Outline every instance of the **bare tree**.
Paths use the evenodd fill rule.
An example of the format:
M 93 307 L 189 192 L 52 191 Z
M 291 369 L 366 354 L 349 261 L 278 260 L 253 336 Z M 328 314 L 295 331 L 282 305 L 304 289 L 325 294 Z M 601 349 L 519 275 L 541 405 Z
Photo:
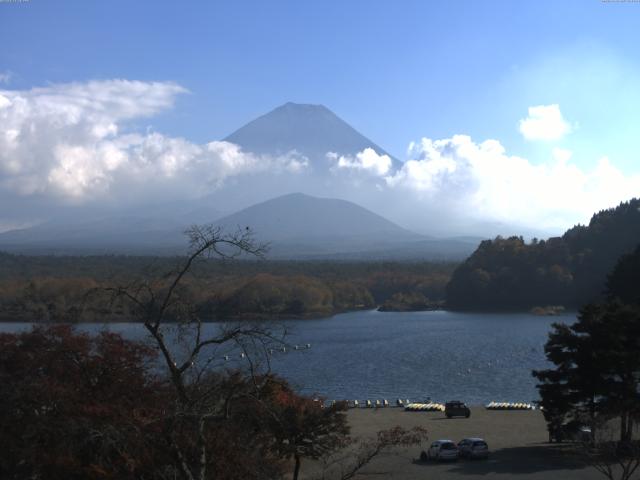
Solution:
M 377 457 L 392 454 L 395 448 L 419 445 L 428 438 L 428 431 L 420 426 L 407 430 L 397 426 L 390 429 L 378 431 L 374 438 L 353 438 L 344 444 L 341 449 L 332 451 L 322 458 L 322 472 L 317 480 L 349 480 L 353 478 Z
M 620 441 L 616 438 L 617 434 L 609 423 L 604 422 L 599 428 L 597 436 L 586 439 L 578 443 L 579 454 L 584 458 L 585 462 L 594 468 L 609 480 L 630 480 L 640 467 L 640 443 L 636 440 Z
M 230 234 L 215 226 L 193 226 L 187 232 L 190 244 L 189 253 L 172 272 L 159 278 L 132 281 L 127 284 L 108 288 L 112 302 L 124 302 L 134 318 L 144 326 L 159 352 L 168 373 L 168 381 L 173 393 L 170 409 L 161 417 L 163 437 L 174 458 L 173 473 L 186 480 L 204 480 L 215 476 L 216 467 L 238 469 L 246 465 L 221 465 L 229 462 L 228 457 L 215 458 L 220 440 L 216 438 L 216 428 L 235 418 L 231 412 L 241 410 L 261 416 L 253 425 L 254 430 L 242 433 L 243 438 L 264 435 L 264 450 L 258 453 L 258 462 L 251 465 L 264 471 L 249 473 L 255 478 L 277 478 L 280 474 L 264 456 L 275 453 L 278 460 L 297 456 L 295 472 L 299 472 L 301 456 L 312 458 L 322 457 L 324 469 L 322 478 L 350 479 L 375 458 L 392 451 L 394 447 L 419 444 L 426 436 L 426 430 L 419 428 L 405 430 L 398 427 L 378 433 L 375 439 L 351 439 L 346 436 L 348 429 L 342 415 L 328 415 L 320 408 L 309 408 L 303 417 L 309 424 L 298 425 L 301 415 L 283 416 L 282 395 L 273 403 L 274 376 L 269 375 L 269 351 L 278 344 L 284 343 L 285 331 L 276 336 L 262 323 L 237 321 L 227 324 L 206 325 L 183 283 L 199 261 L 210 257 L 229 259 L 244 255 L 263 257 L 266 246 L 255 242 L 250 230 L 246 229 Z M 235 350 L 235 359 L 242 357 L 247 372 L 222 373 L 223 357 Z M 235 471 L 233 477 L 247 477 Z M 267 431 L 258 431 L 266 425 Z
M 204 325 L 199 313 L 183 288 L 183 283 L 198 261 L 211 257 L 229 259 L 244 255 L 262 257 L 266 250 L 266 245 L 257 243 L 249 229 L 240 229 L 232 234 L 225 233 L 221 227 L 209 226 L 194 226 L 185 232 L 189 239 L 189 253 L 172 272 L 159 279 L 137 280 L 126 285 L 107 288 L 113 299 L 127 303 L 134 317 L 143 324 L 160 353 L 169 374 L 170 384 L 175 394 L 173 411 L 167 413 L 163 421 L 165 439 L 175 458 L 177 472 L 186 480 L 203 480 L 209 477 L 207 469 L 215 460 L 207 441 L 208 430 L 211 424 L 227 417 L 229 403 L 234 397 L 251 395 L 246 388 L 221 390 L 214 377 L 208 374 L 221 358 L 219 348 L 225 346 L 241 351 L 254 383 L 254 392 L 259 392 L 260 375 L 256 375 L 257 364 L 250 354 L 258 351 L 265 352 L 273 343 L 281 340 L 260 323 L 235 322 L 228 324 Z

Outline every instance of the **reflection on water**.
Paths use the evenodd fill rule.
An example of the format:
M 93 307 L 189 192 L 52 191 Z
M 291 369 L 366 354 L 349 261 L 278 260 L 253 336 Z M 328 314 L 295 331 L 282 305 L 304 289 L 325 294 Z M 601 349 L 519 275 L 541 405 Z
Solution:
M 531 370 L 545 368 L 544 345 L 552 322 L 573 323 L 575 314 L 549 318 L 523 314 L 489 314 L 455 313 L 442 311 L 401 313 L 369 311 L 343 314 L 327 319 L 286 321 L 285 325 L 289 333 L 287 340 L 291 345 L 311 343 L 311 349 L 298 350 L 288 349 L 287 353 L 275 352 L 272 356 L 272 369 L 287 378 L 305 394 L 320 394 L 328 399 L 395 399 L 399 397 L 416 401 L 428 398 L 439 401 L 460 399 L 472 404 L 482 404 L 491 401 L 530 401 L 538 397 Z M 123 332 L 128 338 L 145 338 L 144 330 L 138 324 L 112 324 L 109 328 Z M 28 328 L 25 324 L 0 324 L 0 329 L 6 331 Z M 237 354 L 219 350 L 218 357 L 231 353 L 233 361 L 240 361 Z M 83 325 L 82 329 L 95 330 L 101 326 Z

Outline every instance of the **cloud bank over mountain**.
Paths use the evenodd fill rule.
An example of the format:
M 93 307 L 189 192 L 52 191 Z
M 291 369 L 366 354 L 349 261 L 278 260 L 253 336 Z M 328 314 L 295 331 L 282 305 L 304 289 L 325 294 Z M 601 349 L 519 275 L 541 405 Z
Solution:
M 350 156 L 340 155 L 335 152 L 331 152 L 327 153 L 327 158 L 335 163 L 332 167 L 332 172 L 337 173 L 341 170 L 347 171 L 352 170 L 362 172 L 369 172 L 374 175 L 385 175 L 389 173 L 392 167 L 392 161 L 388 154 L 379 154 L 372 148 L 367 148 L 357 153 L 355 156 Z
M 153 131 L 143 123 L 172 108 L 178 96 L 189 92 L 182 86 L 169 82 L 146 82 L 123 80 L 103 80 L 80 83 L 60 84 L 26 90 L 0 89 L 0 201 L 5 207 L 0 212 L 0 227 L 25 224 L 33 221 L 34 213 L 59 206 L 104 203 L 132 209 L 158 202 L 179 202 L 210 196 L 217 208 L 228 212 L 268 198 L 295 191 L 354 201 L 410 228 L 425 232 L 436 224 L 438 232 L 446 232 L 449 225 L 457 225 L 457 234 L 476 222 L 496 222 L 559 230 L 588 219 L 593 212 L 640 194 L 640 175 L 626 176 L 605 157 L 589 170 L 572 163 L 572 153 L 554 143 L 574 128 L 563 117 L 558 104 L 529 107 L 527 117 L 518 126 L 526 140 L 543 140 L 549 149 L 548 158 L 540 163 L 508 152 L 498 140 L 477 141 L 464 134 L 442 139 L 423 138 L 410 144 L 405 162 L 398 161 L 322 106 L 287 104 L 244 126 L 225 140 L 199 144 Z M 273 149 L 269 149 L 269 136 L 280 136 Z
M 222 141 L 213 141 L 202 145 L 193 143 L 183 138 L 172 137 L 148 130 L 141 132 L 129 127 L 131 122 L 156 115 L 172 107 L 176 96 L 188 92 L 183 87 L 169 82 L 145 82 L 121 80 L 108 80 L 56 85 L 24 91 L 0 90 L 0 188 L 5 192 L 20 196 L 43 195 L 62 202 L 81 202 L 97 198 L 118 195 L 146 197 L 160 195 L 192 196 L 205 194 L 229 176 L 266 171 L 282 170 L 295 172 L 305 168 L 307 161 L 304 157 L 255 155 L 244 152 L 236 145 Z
M 410 156 L 401 169 L 383 178 L 390 189 L 403 189 L 414 194 L 420 202 L 436 202 L 441 205 L 450 205 L 458 215 L 470 215 L 502 222 L 513 222 L 545 229 L 560 229 L 579 221 L 585 221 L 593 212 L 615 205 L 640 193 L 640 175 L 626 176 L 604 156 L 592 170 L 585 170 L 572 163 L 570 150 L 554 148 L 547 161 L 536 164 L 524 158 L 508 154 L 498 140 L 488 140 L 478 143 L 467 135 L 456 135 L 448 139 L 434 140 L 423 138 L 420 142 L 412 144 L 409 150 Z

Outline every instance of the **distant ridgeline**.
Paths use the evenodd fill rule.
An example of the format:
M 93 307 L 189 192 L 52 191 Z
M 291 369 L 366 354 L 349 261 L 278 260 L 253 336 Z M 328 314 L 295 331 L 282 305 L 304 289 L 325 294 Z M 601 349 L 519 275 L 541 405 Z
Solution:
M 640 199 L 633 199 L 614 208 L 602 211 L 593 216 L 588 226 L 579 225 L 570 229 L 562 236 L 539 241 L 535 239 L 528 244 L 520 237 L 501 238 L 483 241 L 472 255 L 456 269 L 446 289 L 447 306 L 452 309 L 467 310 L 516 310 L 529 309 L 537 306 L 562 305 L 570 309 L 603 298 L 607 276 L 612 270 L 620 256 L 632 252 L 640 242 Z

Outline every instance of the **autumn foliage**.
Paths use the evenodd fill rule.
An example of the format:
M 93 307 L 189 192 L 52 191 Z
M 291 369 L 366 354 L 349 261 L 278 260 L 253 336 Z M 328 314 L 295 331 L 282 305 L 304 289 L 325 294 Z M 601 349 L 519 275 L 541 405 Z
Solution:
M 196 426 L 184 409 L 176 411 L 176 394 L 159 371 L 156 351 L 143 343 L 125 340 L 118 334 L 103 332 L 94 336 L 79 332 L 69 325 L 37 326 L 22 333 L 0 335 L 0 410 L 0 479 L 109 479 L 172 478 L 181 476 L 173 446 L 178 445 L 188 460 L 197 455 Z M 226 479 L 255 479 L 282 478 L 288 470 L 298 473 L 303 459 L 317 459 L 331 454 L 349 445 L 348 428 L 344 404 L 325 407 L 321 401 L 296 394 L 284 380 L 270 374 L 251 377 L 239 371 L 208 372 L 187 387 L 206 393 L 209 415 L 204 439 L 208 450 L 207 478 Z
M 35 328 L 28 333 L 0 335 L 0 383 L 2 391 L 0 398 L 0 478 L 46 478 L 53 479 L 94 478 L 138 478 L 155 467 L 155 458 L 162 454 L 153 440 L 161 428 L 156 420 L 160 418 L 164 392 L 163 385 L 149 370 L 149 363 L 155 356 L 155 351 L 141 344 L 125 340 L 118 335 L 104 332 L 95 337 L 75 332 L 68 325 L 58 325 L 45 328 Z
M 373 308 L 384 303 L 394 295 L 406 295 L 436 302 L 444 299 L 445 286 L 455 266 L 451 263 L 409 262 L 338 262 L 250 261 L 222 263 L 210 258 L 194 267 L 194 275 L 181 281 L 181 294 L 207 318 L 301 318 L 331 315 L 343 311 Z M 99 256 L 93 257 L 34 257 L 11 255 L 0 252 L 0 320 L 12 321 L 59 322 L 94 322 L 131 321 L 132 313 L 122 301 L 110 304 L 99 294 L 114 283 L 124 285 L 151 279 L 157 282 L 179 259 L 173 258 Z

